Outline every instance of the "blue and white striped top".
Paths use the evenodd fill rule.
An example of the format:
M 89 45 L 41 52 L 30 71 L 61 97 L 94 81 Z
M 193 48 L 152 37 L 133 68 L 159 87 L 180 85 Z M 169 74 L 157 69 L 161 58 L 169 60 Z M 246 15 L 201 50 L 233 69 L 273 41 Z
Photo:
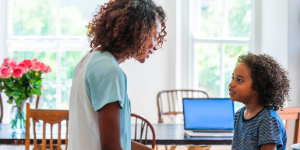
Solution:
M 277 143 L 277 150 L 286 150 L 287 136 L 285 127 L 278 114 L 275 110 L 269 110 L 266 108 L 263 109 L 252 118 L 246 121 L 243 117 L 245 106 L 236 112 L 234 122 L 234 134 L 232 146 L 232 150 L 259 150 L 262 145 L 273 143 Z

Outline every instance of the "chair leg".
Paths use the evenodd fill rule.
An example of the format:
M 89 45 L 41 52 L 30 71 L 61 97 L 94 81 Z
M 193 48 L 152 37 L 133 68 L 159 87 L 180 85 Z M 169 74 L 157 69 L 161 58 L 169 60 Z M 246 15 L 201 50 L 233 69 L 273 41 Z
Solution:
M 171 146 L 170 150 L 175 150 L 176 146 Z M 167 147 L 167 146 L 166 145 L 166 147 Z

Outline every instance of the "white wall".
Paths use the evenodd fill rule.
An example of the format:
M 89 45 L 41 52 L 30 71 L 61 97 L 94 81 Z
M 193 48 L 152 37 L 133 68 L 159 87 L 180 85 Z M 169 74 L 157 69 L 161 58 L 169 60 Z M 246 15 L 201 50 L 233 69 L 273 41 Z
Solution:
M 1 65 L 3 60 L 7 55 L 7 46 L 6 42 L 7 28 L 7 22 L 6 24 L 7 16 L 7 1 L 5 0 L 0 0 L 0 65 Z M 6 94 L 2 94 L 2 104 L 4 105 L 3 108 L 4 112 L 9 112 L 10 106 L 6 106 L 8 105 L 6 103 L 7 99 L 5 95 Z M 7 123 L 9 123 L 9 115 L 8 113 L 4 113 L 2 122 Z
M 7 22 L 6 24 L 7 16 L 7 0 L 0 0 L 0 23 L 1 21 L 0 26 L 0 61 L 1 61 L 5 58 L 7 54 L 6 51 L 6 43 L 7 27 Z M 3 62 L 0 62 L 1 63 Z
M 288 27 L 288 40 L 288 67 L 289 75 L 291 79 L 291 100 L 293 100 L 288 103 L 289 106 L 300 106 L 300 55 L 300 1 L 298 0 L 289 0 L 289 4 Z
M 286 69 L 288 68 L 288 1 L 284 0 L 263 0 L 262 3 L 261 27 L 261 53 L 266 53 L 272 56 Z
M 289 9 L 288 14 L 288 67 L 289 75 L 291 82 L 291 90 L 290 97 L 291 101 L 287 103 L 289 107 L 293 107 L 300 106 L 300 69 L 299 71 L 300 65 L 299 67 L 300 61 L 300 10 L 300 1 L 298 0 L 289 0 L 289 6 L 288 4 Z M 294 120 L 290 123 L 292 124 L 290 132 L 294 133 Z M 290 134 L 289 138 L 292 139 L 293 135 L 294 134 Z M 288 145 L 291 145 L 291 142 L 288 142 Z

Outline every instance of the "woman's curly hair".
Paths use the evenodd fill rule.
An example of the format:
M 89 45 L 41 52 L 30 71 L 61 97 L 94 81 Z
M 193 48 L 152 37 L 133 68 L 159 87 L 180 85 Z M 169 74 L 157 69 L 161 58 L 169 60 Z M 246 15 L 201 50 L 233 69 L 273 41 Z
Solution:
M 95 14 L 93 19 L 89 23 L 87 26 L 87 34 L 89 38 L 91 48 L 96 49 L 102 52 L 104 51 L 108 51 L 116 57 L 124 59 L 138 58 L 145 54 L 146 50 L 145 48 L 147 39 L 152 35 L 152 30 L 156 25 L 156 20 L 158 19 L 162 26 L 162 29 L 156 41 L 159 48 L 161 48 L 164 41 L 164 38 L 167 34 L 165 30 L 166 15 L 162 7 L 158 6 L 151 0 L 111 0 L 108 2 L 101 6 L 99 11 Z
M 250 53 L 246 55 L 241 55 L 238 59 L 237 64 L 243 63 L 250 68 L 251 72 L 251 77 L 253 81 L 252 89 L 258 93 L 258 100 L 261 105 L 266 108 L 271 109 L 277 110 L 283 108 L 284 104 L 289 98 L 290 85 L 290 81 L 288 78 L 288 73 L 284 70 L 282 66 L 275 61 L 272 57 L 266 54 L 261 54 L 257 55 Z

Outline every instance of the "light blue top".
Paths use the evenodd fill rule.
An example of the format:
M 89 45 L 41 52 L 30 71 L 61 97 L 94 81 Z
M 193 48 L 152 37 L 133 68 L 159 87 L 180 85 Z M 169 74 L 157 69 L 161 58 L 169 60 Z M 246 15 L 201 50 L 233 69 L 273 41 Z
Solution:
M 121 145 L 124 150 L 131 150 L 131 129 L 130 110 L 129 101 L 127 93 L 127 80 L 126 76 L 123 71 L 118 64 L 113 55 L 109 52 L 95 52 L 87 67 L 85 78 L 86 90 L 89 100 L 93 107 L 95 111 L 97 111 L 104 107 L 106 104 L 118 101 L 121 107 L 120 112 L 121 139 Z

